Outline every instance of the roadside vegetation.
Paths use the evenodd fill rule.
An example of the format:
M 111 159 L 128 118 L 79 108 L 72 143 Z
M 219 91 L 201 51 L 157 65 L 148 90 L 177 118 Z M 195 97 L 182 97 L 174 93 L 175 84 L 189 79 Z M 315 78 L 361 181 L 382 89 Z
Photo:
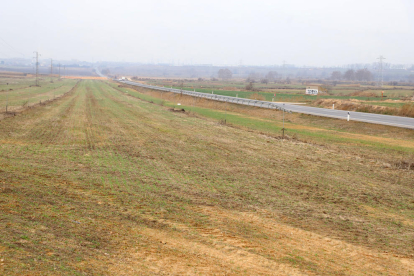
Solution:
M 414 271 L 414 152 L 413 131 L 409 130 L 293 114 L 286 118 L 287 137 L 281 138 L 281 113 L 277 111 L 235 106 L 144 89 L 134 89 L 111 82 L 83 79 L 60 98 L 0 121 L 0 142 L 0 274 L 9 275 L 107 275 L 202 274 L 253 275 L 412 275 Z

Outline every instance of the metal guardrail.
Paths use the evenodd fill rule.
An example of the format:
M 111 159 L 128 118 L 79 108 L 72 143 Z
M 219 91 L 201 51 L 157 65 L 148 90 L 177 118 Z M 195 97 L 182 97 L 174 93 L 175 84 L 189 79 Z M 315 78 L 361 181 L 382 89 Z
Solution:
M 338 119 L 349 120 L 349 116 L 350 112 L 342 110 L 335 110 L 322 108 L 303 106 L 298 106 L 290 104 L 282 104 L 271 102 L 240 98 L 192 91 L 170 88 L 149 85 L 128 81 L 122 81 L 118 80 L 119 82 L 134 86 L 135 86 L 162 91 L 175 93 L 224 102 L 271 109 L 292 112 Z M 414 129 L 414 118 L 368 113 L 353 111 L 351 117 L 352 121 L 357 121 L 399 127 L 403 128 Z
M 272 102 L 247 99 L 221 95 L 198 92 L 185 90 L 170 88 L 155 86 L 149 85 L 128 81 L 124 81 L 118 80 L 118 82 L 124 83 L 129 85 L 142 87 L 145 88 L 180 94 L 209 99 L 219 101 L 245 105 L 258 107 L 272 109 L 282 110 L 288 111 L 278 104 Z

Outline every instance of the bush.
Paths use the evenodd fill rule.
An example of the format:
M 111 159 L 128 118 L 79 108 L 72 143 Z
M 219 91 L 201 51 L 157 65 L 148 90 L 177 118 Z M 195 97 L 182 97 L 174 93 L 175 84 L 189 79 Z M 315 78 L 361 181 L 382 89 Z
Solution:
M 414 117 L 414 104 L 404 104 L 401 108 L 399 113 L 400 113 L 399 115 L 403 116 Z
M 246 84 L 245 89 L 249 91 L 253 91 L 254 89 L 253 82 L 248 82 L 250 83 Z

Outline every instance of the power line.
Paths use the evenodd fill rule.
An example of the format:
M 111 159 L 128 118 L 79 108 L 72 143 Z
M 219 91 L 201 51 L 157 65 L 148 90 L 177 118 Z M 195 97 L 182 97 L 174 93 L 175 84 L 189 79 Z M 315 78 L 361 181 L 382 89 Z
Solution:
M 25 57 L 25 55 L 19 51 L 17 50 L 6 41 L 2 38 L 0 36 L 0 40 L 12 50 L 21 55 L 24 57 Z
M 3 52 L 0 52 L 0 54 L 7 56 L 9 59 L 10 55 Z

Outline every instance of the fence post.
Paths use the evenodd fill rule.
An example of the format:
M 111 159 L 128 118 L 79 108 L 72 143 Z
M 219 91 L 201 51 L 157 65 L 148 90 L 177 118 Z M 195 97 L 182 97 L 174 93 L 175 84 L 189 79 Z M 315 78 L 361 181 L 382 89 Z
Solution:
M 8 111 L 8 94 L 7 93 L 9 92 L 6 92 L 6 96 L 7 94 L 6 99 L 6 114 Z M 8 82 L 7 85 L 8 87 Z M 8 88 L 7 90 L 9 91 Z

